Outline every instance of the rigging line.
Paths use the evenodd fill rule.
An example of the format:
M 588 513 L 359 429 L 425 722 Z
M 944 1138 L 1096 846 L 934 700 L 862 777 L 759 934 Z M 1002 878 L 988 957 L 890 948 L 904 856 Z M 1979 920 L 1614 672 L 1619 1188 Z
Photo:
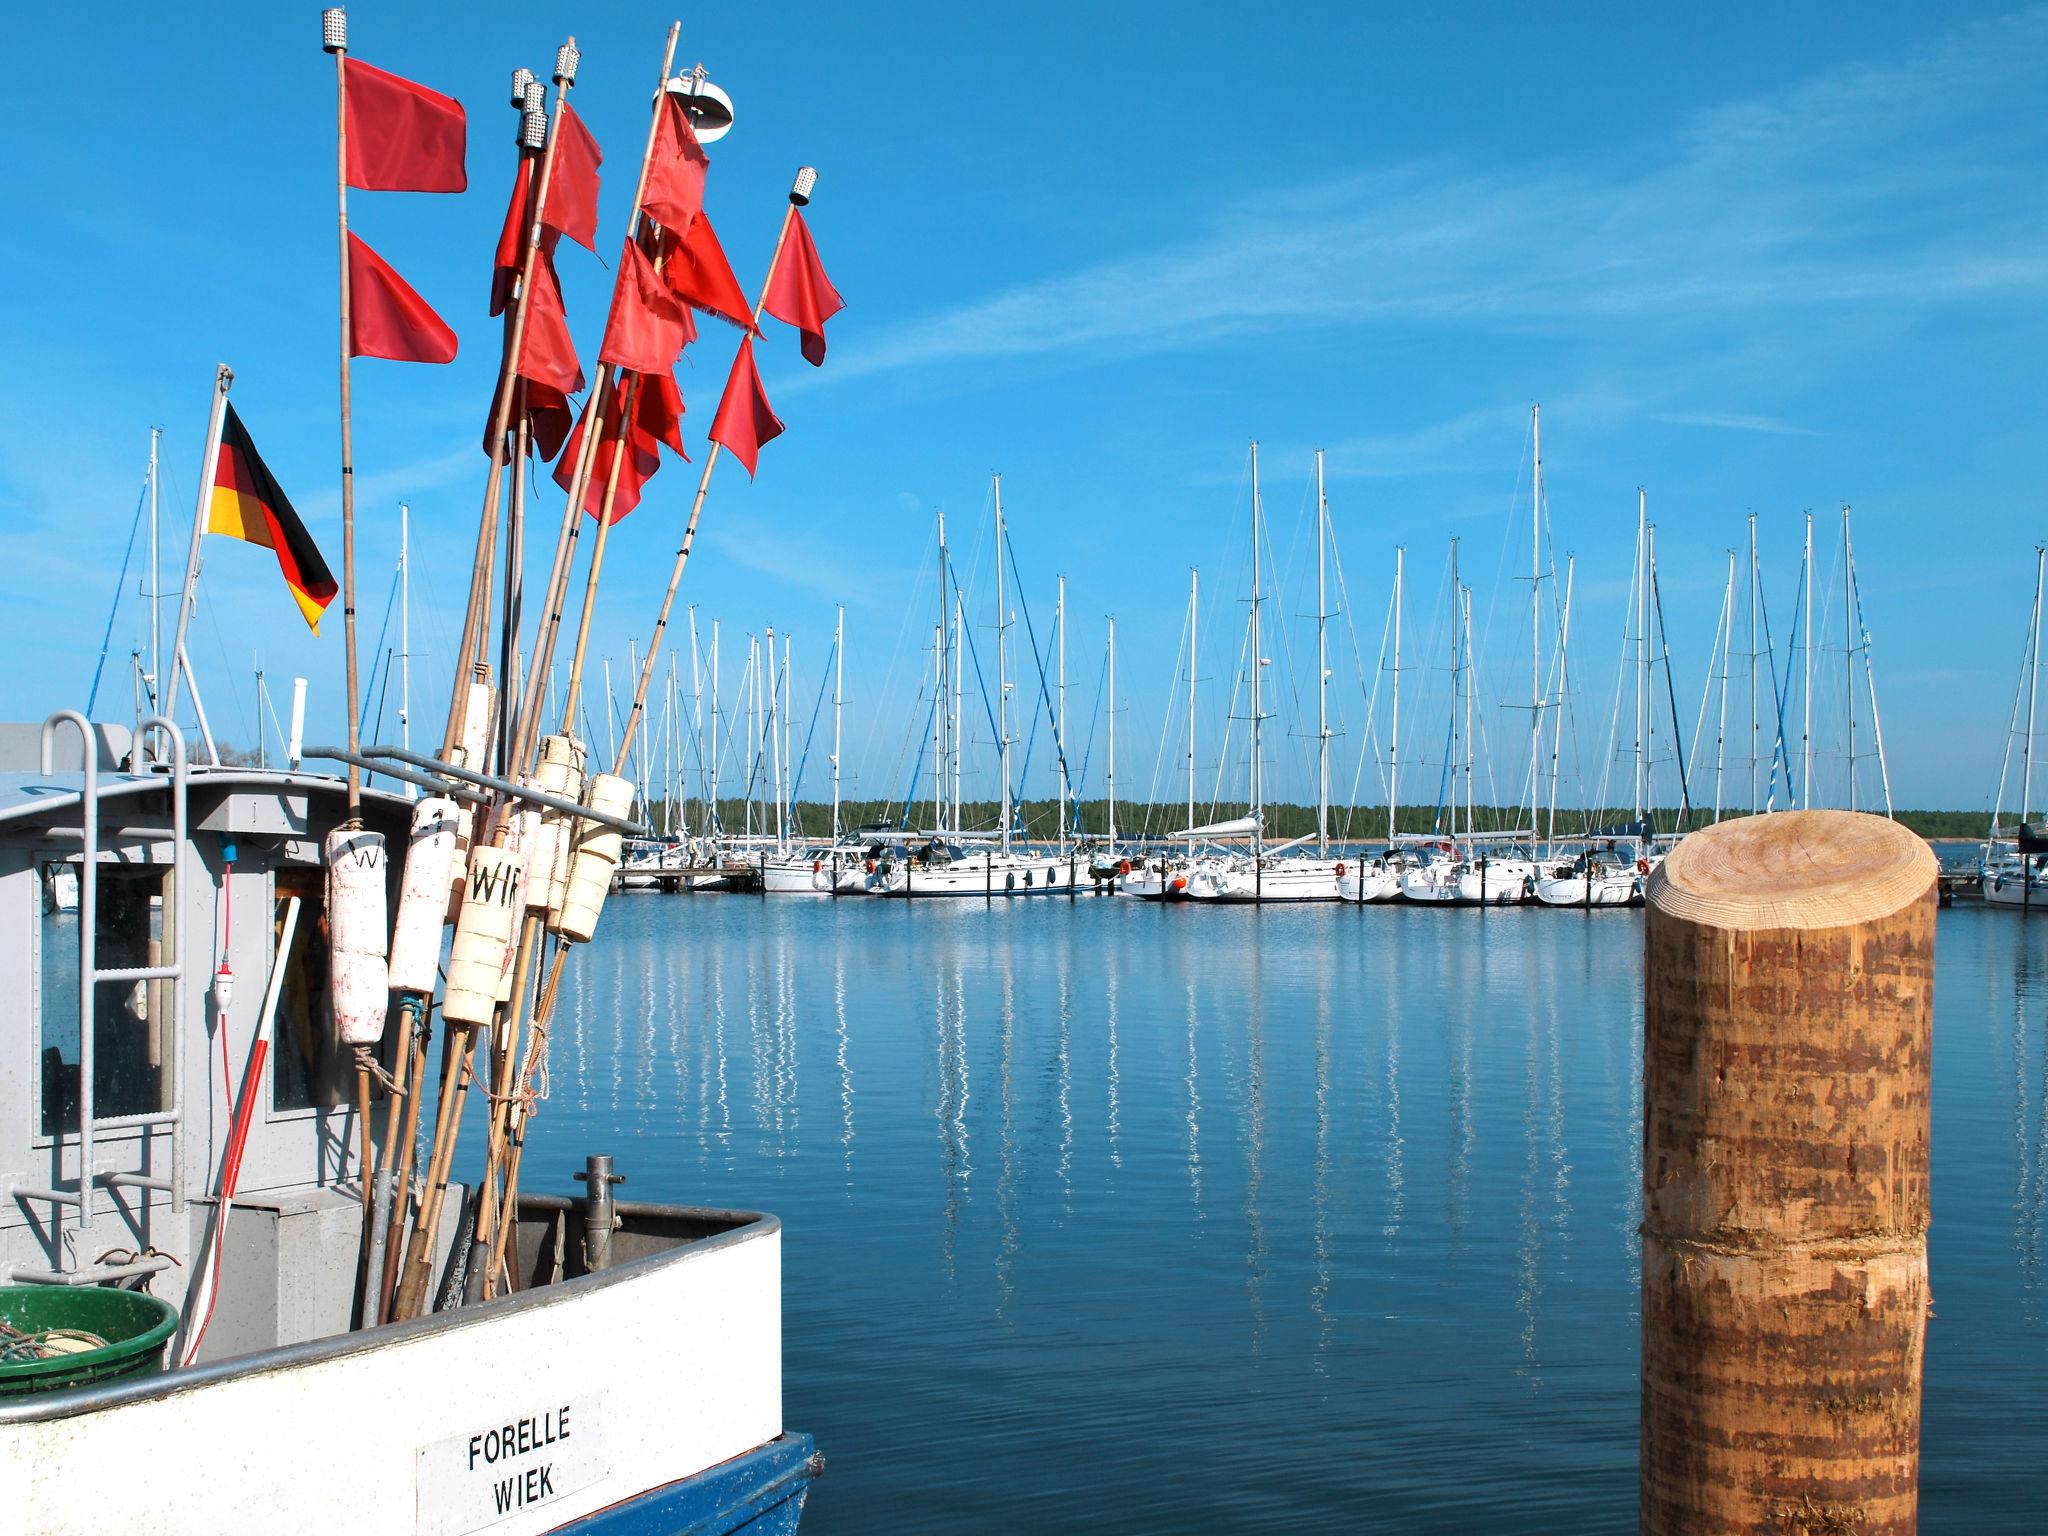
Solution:
M 1148 834 L 1152 831 L 1155 808 L 1158 803 L 1167 737 L 1179 716 L 1177 708 L 1183 680 L 1181 666 L 1187 652 L 1189 612 L 1184 604 L 1182 622 L 1177 635 L 1177 647 L 1166 709 L 1162 713 L 1162 723 L 1157 738 L 1154 764 L 1148 787 L 1143 831 Z M 1107 656 L 1105 651 L 1104 668 L 1106 673 Z
M 1106 650 L 1098 672 L 1098 684 L 1095 700 L 1090 713 L 1088 735 L 1085 742 L 1080 775 L 1075 782 L 1073 789 L 1076 808 L 1081 804 L 1081 787 L 1085 784 L 1089 765 L 1092 758 L 1092 748 L 1097 721 L 1100 715 L 1107 669 L 1107 655 Z
M 86 710 L 88 717 L 92 714 L 121 600 L 125 590 L 127 574 L 143 512 L 147 506 L 148 481 L 146 475 L 137 502 L 117 582 L 113 604 L 110 609 L 90 687 Z M 152 685 L 161 697 L 162 681 L 159 677 Z
M 803 774 L 822 705 L 823 698 L 838 650 L 838 640 L 836 635 L 820 675 L 820 682 L 795 774 L 792 780 L 789 796 L 792 807 L 796 804 Z
M 1630 583 L 1623 620 L 1623 640 L 1618 659 L 1608 742 L 1605 750 L 1597 798 L 1599 812 L 1603 818 L 1612 807 L 1609 796 L 1612 775 L 1618 756 L 1619 711 L 1628 674 L 1635 659 L 1631 647 L 1640 573 L 1642 539 L 1640 529 L 1634 544 Z
M 1668 637 L 1661 601 L 1661 585 L 1653 566 L 1650 577 L 1650 588 L 1663 656 L 1662 660 L 1666 683 L 1674 738 L 1681 729 L 1672 668 L 1670 664 Z M 1692 809 L 1690 800 L 1686 760 L 1674 750 L 1674 758 L 1679 775 L 1681 830 L 1685 819 L 1690 817 Z
M 1024 619 L 1032 656 L 1039 680 L 1039 690 L 1045 710 L 1045 719 L 1055 728 L 1056 766 L 1068 767 L 1062 745 L 1057 738 L 1057 717 L 1046 679 L 1044 660 L 1037 643 L 1028 600 L 1018 570 L 1014 545 L 1006 527 L 1003 535 L 1005 549 L 1009 555 L 1011 575 L 1016 589 L 1018 605 Z M 1027 742 L 1025 770 L 1019 777 L 1020 786 L 1027 782 L 1030 748 Z M 1037 723 L 1034 711 L 1033 735 L 1034 739 Z
M 1222 775 L 1229 758 L 1230 743 L 1234 728 L 1236 704 L 1245 673 L 1245 657 L 1250 648 L 1250 622 L 1248 617 L 1242 632 L 1238 662 L 1229 703 L 1224 716 L 1225 728 L 1209 805 L 1209 820 L 1216 820 L 1216 809 L 1220 796 Z
M 209 627 L 215 638 L 217 651 L 221 659 L 224 677 L 235 676 L 235 668 L 229 660 L 222 631 L 212 605 L 207 605 Z M 243 733 L 243 739 L 248 740 L 248 719 L 238 689 L 230 686 L 226 691 L 229 700 L 235 708 L 237 728 Z
M 1367 713 L 1360 739 L 1358 759 L 1345 812 L 1344 831 L 1348 837 L 1357 807 L 1357 794 L 1367 750 L 1371 749 L 1383 794 L 1388 785 L 1387 766 L 1381 761 L 1376 726 L 1376 712 L 1380 686 L 1385 672 L 1395 608 L 1391 590 L 1384 620 L 1380 647 L 1370 694 L 1365 694 L 1363 665 L 1341 560 L 1334 537 L 1331 541 L 1332 562 L 1336 569 L 1340 601 L 1344 609 L 1346 625 L 1362 695 L 1366 697 Z

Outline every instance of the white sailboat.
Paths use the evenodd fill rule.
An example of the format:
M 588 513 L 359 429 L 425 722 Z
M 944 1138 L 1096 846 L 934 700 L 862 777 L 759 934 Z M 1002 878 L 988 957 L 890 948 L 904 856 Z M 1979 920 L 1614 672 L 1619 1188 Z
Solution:
M 998 681 L 997 728 L 1002 788 L 1000 820 L 995 847 L 977 847 L 955 830 L 950 836 L 938 830 L 922 842 L 906 843 L 902 856 L 881 862 L 865 883 L 868 893 L 886 897 L 1003 897 L 1072 892 L 1087 876 L 1075 852 L 1039 852 L 1018 843 L 1015 834 L 1008 671 L 1009 604 L 1005 583 L 1005 530 L 1000 474 L 993 478 Z M 959 656 L 952 659 L 957 687 Z M 937 674 L 943 694 L 943 660 Z M 937 632 L 943 646 L 943 624 Z
M 1249 855 L 1190 871 L 1188 893 L 1196 899 L 1243 903 L 1313 902 L 1338 900 L 1337 861 L 1328 855 L 1328 747 L 1326 622 L 1328 609 L 1325 569 L 1327 542 L 1327 503 L 1324 495 L 1322 451 L 1316 451 L 1318 602 L 1319 792 L 1317 831 L 1269 849 L 1263 843 L 1263 673 L 1267 663 L 1262 644 L 1262 565 L 1263 517 L 1258 464 L 1258 444 L 1251 444 L 1252 522 L 1252 561 L 1249 670 L 1251 675 Z M 1317 846 L 1313 854 L 1295 852 L 1312 842 Z
M 2027 911 L 2048 903 L 2048 870 L 2043 869 L 2042 835 L 2032 828 L 2032 750 L 2036 726 L 2044 576 L 2048 571 L 2048 546 L 2037 546 L 2035 592 L 2019 686 L 2016 693 L 1991 827 L 1982 851 L 1979 878 L 1980 892 L 1987 905 Z M 2002 816 L 2011 763 L 2011 745 L 2024 700 L 2024 734 L 2020 735 L 2019 812 L 2017 823 L 2006 824 Z

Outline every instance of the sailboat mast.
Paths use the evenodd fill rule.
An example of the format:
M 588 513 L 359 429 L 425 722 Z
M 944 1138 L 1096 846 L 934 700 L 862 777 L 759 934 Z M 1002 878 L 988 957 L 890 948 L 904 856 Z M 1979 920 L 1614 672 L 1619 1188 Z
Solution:
M 1187 825 L 1191 832 L 1195 825 L 1196 769 L 1196 713 L 1198 594 L 1198 568 L 1191 568 L 1188 631 L 1189 635 L 1187 693 L 1188 707 L 1187 766 L 1188 779 Z M 1187 855 L 1192 858 L 1195 852 L 1195 838 L 1190 834 L 1187 845 Z
M 1467 586 L 1462 595 L 1463 664 L 1465 687 L 1465 712 L 1464 771 L 1466 786 L 1466 832 L 1469 838 L 1475 830 L 1474 738 L 1473 723 L 1474 696 L 1475 692 L 1472 674 L 1471 635 L 1471 591 Z
M 1725 626 L 1722 644 L 1722 670 L 1718 715 L 1714 821 L 1718 823 L 1722 816 L 1725 755 L 1726 713 L 1728 685 L 1732 661 L 1732 637 L 1737 553 L 1731 548 L 1728 552 L 1728 578 L 1724 602 Z
M 710 805 L 707 821 L 708 828 L 715 836 L 722 827 L 718 798 L 720 749 L 719 736 L 720 712 L 720 621 L 715 617 L 712 622 L 710 656 L 711 713 L 709 729 L 709 791 Z
M 1546 842 L 1555 845 L 1555 821 L 1561 773 L 1561 739 L 1565 699 L 1569 688 L 1569 634 L 1574 586 L 1575 558 L 1568 553 L 1566 580 L 1562 606 L 1558 657 L 1560 670 L 1558 707 L 1553 722 L 1553 738 L 1551 758 L 1551 789 Z
M 789 753 L 789 736 L 792 674 L 790 657 L 791 637 L 785 632 L 783 639 L 783 655 L 779 693 L 780 703 L 778 714 L 778 834 L 782 849 L 786 851 L 795 810 L 792 798 L 792 778 L 794 770 Z
M 947 717 L 946 656 L 945 639 L 949 602 L 949 554 L 946 538 L 944 513 L 941 509 L 937 514 L 938 562 L 938 608 L 935 649 L 936 659 L 934 705 L 934 831 L 944 830 L 946 825 L 943 812 L 947 746 L 957 755 L 957 710 L 951 720 Z M 957 653 L 953 664 L 958 669 Z
M 1318 526 L 1317 574 L 1318 757 L 1318 810 L 1317 823 L 1318 855 L 1326 858 L 1328 853 L 1329 751 L 1330 732 L 1328 723 L 1327 686 L 1330 673 L 1327 662 L 1326 623 L 1327 618 L 1326 577 L 1327 511 L 1323 449 L 1315 451 Z
M 1850 525 L 1851 508 L 1846 503 L 1842 509 L 1843 579 L 1843 626 L 1845 645 L 1844 660 L 1846 740 L 1845 752 L 1849 811 L 1858 810 L 1856 777 L 1855 730 L 1856 722 L 1854 676 L 1855 634 L 1853 606 L 1850 599 L 1853 580 Z
M 1263 849 L 1263 789 L 1261 768 L 1262 742 L 1262 676 L 1264 664 L 1261 630 L 1261 576 L 1262 510 L 1258 465 L 1258 443 L 1251 443 L 1252 521 L 1252 575 L 1250 609 L 1252 675 L 1251 680 L 1251 748 L 1249 778 L 1250 813 L 1254 821 L 1252 835 L 1255 858 Z
M 1648 538 L 1645 488 L 1639 486 L 1639 505 L 1636 583 L 1636 625 L 1638 650 L 1636 674 L 1635 723 L 1635 753 L 1633 799 L 1634 817 L 1639 826 L 1645 814 L 1646 787 L 1646 724 L 1648 713 L 1650 646 L 1648 631 Z
M 1747 632 L 1747 685 L 1749 716 L 1749 744 L 1748 761 L 1750 810 L 1753 815 L 1758 810 L 1757 787 L 1757 763 L 1758 727 L 1756 680 L 1759 574 L 1755 513 L 1748 515 L 1749 557 L 1750 566 L 1748 587 L 1749 617 Z
M 2022 748 L 2022 797 L 2020 823 L 2024 828 L 2031 810 L 2032 756 L 2037 713 L 2039 660 L 2041 643 L 2044 570 L 2048 570 L 2048 546 L 2037 546 L 2037 572 L 2028 663 L 2028 679 L 2027 726 Z
M 950 734 L 952 742 L 952 759 L 951 830 L 957 834 L 961 824 L 962 753 L 959 745 L 963 703 L 961 658 L 964 635 L 964 601 L 956 588 L 953 603 L 953 633 L 952 700 Z
M 1114 849 L 1116 842 L 1116 719 L 1115 620 L 1113 615 L 1108 617 L 1108 712 L 1107 834 L 1110 848 Z
M 1065 578 L 1059 575 L 1056 607 L 1057 649 L 1057 688 L 1056 753 L 1058 758 L 1059 786 L 1058 830 L 1060 851 L 1066 853 L 1069 843 L 1069 784 L 1066 754 L 1066 633 Z
M 161 668 L 159 600 L 160 588 L 158 522 L 159 484 L 158 464 L 161 428 L 151 426 L 148 468 L 149 536 L 150 640 L 151 668 L 149 682 L 149 695 L 152 712 L 160 712 L 163 674 Z M 257 735 L 261 738 L 261 722 L 259 718 Z
M 409 534 L 409 502 L 400 502 L 400 551 L 399 556 L 401 628 L 400 658 L 401 694 L 399 713 L 402 748 L 410 749 L 409 721 L 410 711 Z
M 842 742 L 844 606 L 840 603 L 837 610 L 834 647 L 835 663 L 834 704 L 834 727 L 832 761 L 833 802 L 831 826 L 831 835 L 836 842 L 840 832 L 841 808 L 841 760 Z
M 1457 789 L 1460 742 L 1460 723 L 1459 714 L 1461 702 L 1463 650 L 1461 631 L 1463 616 L 1463 591 L 1459 567 L 1459 539 L 1453 535 L 1450 549 L 1453 610 L 1451 620 L 1453 655 L 1451 673 L 1453 688 L 1451 703 L 1450 748 L 1446 769 L 1450 790 L 1451 834 L 1457 834 L 1458 796 Z
M 1394 587 L 1394 667 L 1392 723 L 1389 763 L 1388 792 L 1388 838 L 1390 852 L 1397 832 L 1399 743 L 1400 739 L 1400 705 L 1402 622 L 1405 548 L 1397 545 Z
M 1805 611 L 1802 688 L 1803 698 L 1802 775 L 1802 807 L 1811 810 L 1812 730 L 1813 580 L 1813 517 L 1809 511 L 1805 519 L 1805 544 L 1802 567 Z
M 1006 648 L 1006 596 L 1004 584 L 1004 526 L 999 473 L 993 477 L 993 492 L 995 527 L 995 586 L 999 683 L 998 698 L 998 722 L 1002 785 L 1000 847 L 1004 855 L 1011 853 L 1012 791 Z
M 1539 767 L 1541 714 L 1543 709 L 1540 644 L 1540 598 L 1542 499 L 1542 471 L 1540 425 L 1540 404 L 1532 404 L 1532 473 L 1530 621 L 1531 627 L 1531 724 L 1529 770 L 1531 836 L 1535 833 L 1540 793 Z

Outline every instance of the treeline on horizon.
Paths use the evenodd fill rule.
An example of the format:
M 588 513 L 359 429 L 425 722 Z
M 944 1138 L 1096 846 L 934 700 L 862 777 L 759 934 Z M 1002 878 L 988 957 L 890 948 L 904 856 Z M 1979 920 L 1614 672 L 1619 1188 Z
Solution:
M 1119 840 L 1168 839 L 1187 825 L 1185 804 L 1132 802 L 1117 800 L 1116 830 Z M 1989 813 L 1980 811 L 1900 809 L 1893 814 L 1897 822 L 1925 838 L 1981 840 L 1989 835 Z M 911 806 L 907 822 L 901 801 L 843 800 L 839 822 L 844 831 L 874 824 L 917 832 L 931 828 L 931 802 Z M 1333 841 L 1384 842 L 1387 828 L 1386 807 L 1330 808 L 1328 830 Z M 1558 839 L 1603 835 L 1607 828 L 1625 832 L 1636 820 L 1628 808 L 1595 811 L 1559 809 L 1554 823 Z M 1265 837 L 1270 842 L 1287 841 L 1316 831 L 1315 806 L 1270 802 L 1265 808 Z M 1016 802 L 1021 836 L 1040 843 L 1055 840 L 1059 831 L 1057 801 L 1034 799 Z M 1397 809 L 1396 830 L 1403 834 L 1449 833 L 1451 823 L 1449 807 L 1403 804 Z M 831 835 L 830 803 L 803 801 L 792 807 L 791 837 L 821 839 Z M 1478 832 L 1528 830 L 1525 809 L 1476 806 L 1471 820 Z M 1659 833 L 1696 830 L 1716 820 L 1711 809 L 1695 808 L 1682 816 L 1675 806 L 1653 810 L 1651 820 Z M 1077 833 L 1087 839 L 1107 835 L 1107 801 L 1099 797 L 1074 804 Z M 991 799 L 962 802 L 961 821 L 967 831 L 993 832 L 1000 823 L 1000 805 Z M 721 796 L 719 822 L 728 835 L 748 831 L 748 802 Z M 1198 825 L 1235 819 L 1249 814 L 1246 802 L 1221 802 L 1197 809 Z M 681 826 L 698 835 L 706 827 L 705 801 L 689 796 L 681 801 Z M 752 831 L 772 835 L 775 830 L 772 804 L 752 803 Z M 652 803 L 644 820 L 659 831 L 674 825 L 666 800 Z M 1721 819 L 1735 819 L 1749 812 L 1724 809 Z M 1550 824 L 1547 811 L 1535 831 L 1547 834 Z

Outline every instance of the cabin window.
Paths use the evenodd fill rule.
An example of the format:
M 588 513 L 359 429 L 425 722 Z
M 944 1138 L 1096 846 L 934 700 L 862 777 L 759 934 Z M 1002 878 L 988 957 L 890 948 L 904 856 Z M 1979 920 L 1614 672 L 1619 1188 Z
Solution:
M 81 1051 L 80 960 L 81 937 L 77 863 L 53 863 L 43 870 L 44 906 L 39 938 L 40 992 L 38 1054 L 41 1134 L 75 1134 L 80 1124 Z M 171 1103 L 171 982 L 101 982 L 92 1001 L 94 1114 L 97 1120 L 160 1111 Z M 170 940 L 165 895 L 171 887 L 164 867 L 102 864 L 97 873 L 94 961 L 102 970 L 163 964 Z
M 273 1110 L 290 1111 L 338 1106 L 349 1101 L 353 1077 L 353 1058 L 338 1043 L 332 1021 L 328 966 L 329 947 L 324 872 L 316 868 L 280 868 L 274 872 L 272 949 L 274 954 L 290 897 L 298 896 L 301 906 L 290 952 L 282 957 L 284 979 L 273 1033 Z

